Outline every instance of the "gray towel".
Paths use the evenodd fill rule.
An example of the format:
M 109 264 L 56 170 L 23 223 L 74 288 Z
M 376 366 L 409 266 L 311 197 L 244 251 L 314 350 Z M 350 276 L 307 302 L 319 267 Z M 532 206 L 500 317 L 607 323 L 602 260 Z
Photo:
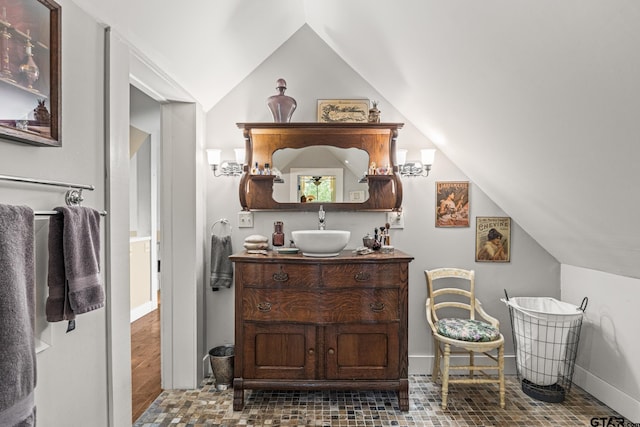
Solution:
M 60 214 L 51 217 L 49 227 L 49 265 L 48 278 L 49 294 L 46 304 L 46 310 L 47 320 L 51 322 L 74 319 L 75 315 L 85 313 L 100 308 L 104 306 L 104 291 L 101 283 L 99 262 L 100 258 L 100 213 L 92 208 L 77 207 L 55 207 Z
M 23 206 L 19 207 L 0 204 L 0 426 L 35 426 L 35 408 L 33 391 L 36 383 L 36 361 L 34 337 L 35 313 L 34 248 L 34 213 L 30 208 Z
M 227 288 L 231 287 L 233 280 L 233 266 L 229 256 L 232 255 L 232 248 L 231 237 L 230 235 L 222 237 L 211 235 L 211 256 L 210 279 L 210 285 L 213 291 L 217 291 L 222 287 Z

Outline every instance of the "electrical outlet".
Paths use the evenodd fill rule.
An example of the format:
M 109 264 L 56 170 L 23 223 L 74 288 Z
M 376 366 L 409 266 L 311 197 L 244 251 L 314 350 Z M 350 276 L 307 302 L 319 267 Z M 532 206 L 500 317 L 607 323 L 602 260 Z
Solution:
M 239 228 L 253 228 L 253 212 L 247 211 L 242 211 L 238 213 L 238 223 Z
M 404 227 L 404 216 L 402 211 L 395 211 L 391 212 L 387 212 L 387 221 L 390 225 L 390 228 L 394 229 L 403 229 Z

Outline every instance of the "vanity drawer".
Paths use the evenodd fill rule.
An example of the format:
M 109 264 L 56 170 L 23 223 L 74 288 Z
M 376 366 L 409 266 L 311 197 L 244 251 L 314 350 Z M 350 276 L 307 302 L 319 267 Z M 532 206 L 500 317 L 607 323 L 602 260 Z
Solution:
M 371 288 L 365 289 L 309 291 L 303 290 L 292 291 L 285 289 L 246 289 L 243 296 L 243 319 L 254 321 L 283 321 L 325 323 L 373 321 L 393 321 L 399 319 L 399 298 L 397 289 L 380 289 Z
M 245 264 L 237 264 L 236 273 L 240 279 L 244 287 L 273 287 L 277 288 L 284 287 L 311 288 L 320 286 L 320 266 L 312 264 L 264 263 L 247 263 Z
M 354 264 L 322 265 L 322 280 L 325 287 L 358 287 L 363 286 L 386 287 L 399 287 L 399 280 L 401 276 L 400 267 L 398 263 L 381 264 Z

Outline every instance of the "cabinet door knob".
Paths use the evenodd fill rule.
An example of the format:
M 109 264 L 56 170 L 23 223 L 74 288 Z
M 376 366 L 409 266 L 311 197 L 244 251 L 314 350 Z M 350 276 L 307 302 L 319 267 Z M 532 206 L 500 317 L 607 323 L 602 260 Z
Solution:
M 355 280 L 360 282 L 369 281 L 371 276 L 370 273 L 364 272 L 361 271 L 361 272 L 356 273 L 354 277 Z
M 384 310 L 385 306 L 385 304 L 381 302 L 374 302 L 369 304 L 371 311 L 376 312 L 381 312 Z
M 274 281 L 280 282 L 284 282 L 288 281 L 289 278 L 288 273 L 284 272 L 282 266 L 280 266 L 280 271 L 275 273 L 273 273 L 272 277 Z
M 260 312 L 267 312 L 271 311 L 272 305 L 271 303 L 267 302 L 262 302 L 258 304 L 257 307 Z
M 330 348 L 328 351 L 329 354 L 332 355 L 336 352 L 335 351 L 333 348 Z
M 308 350 L 308 354 L 310 355 L 313 355 L 315 352 L 313 348 L 311 348 Z

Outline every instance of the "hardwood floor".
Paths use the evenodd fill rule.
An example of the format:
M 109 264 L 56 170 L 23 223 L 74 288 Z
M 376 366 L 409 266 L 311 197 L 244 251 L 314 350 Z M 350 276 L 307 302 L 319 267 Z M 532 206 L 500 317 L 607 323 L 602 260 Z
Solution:
M 131 344 L 132 392 L 132 422 L 135 422 L 161 393 L 160 352 L 160 304 L 158 309 L 131 323 Z

